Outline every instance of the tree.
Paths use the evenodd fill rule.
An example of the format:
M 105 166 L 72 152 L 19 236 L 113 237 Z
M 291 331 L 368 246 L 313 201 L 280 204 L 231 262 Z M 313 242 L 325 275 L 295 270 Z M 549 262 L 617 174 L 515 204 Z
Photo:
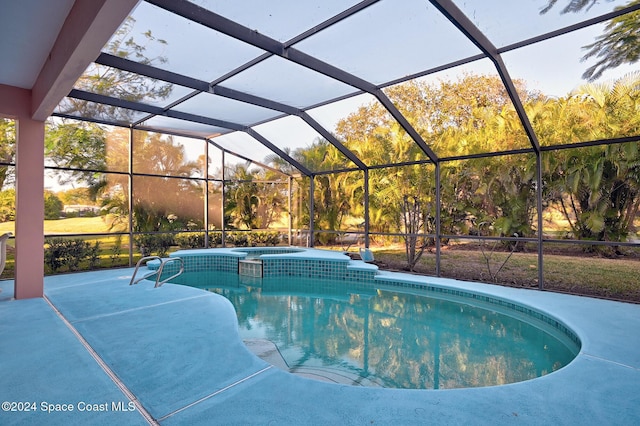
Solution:
M 509 155 L 507 156 L 491 157 L 443 162 L 441 169 L 441 182 L 443 197 L 442 228 L 444 233 L 460 233 L 485 234 L 490 228 L 496 235 L 511 236 L 516 233 L 522 236 L 533 236 L 532 221 L 536 204 L 536 163 L 533 155 Z M 505 109 L 487 121 L 483 127 L 476 129 L 473 122 L 459 128 L 447 130 L 442 136 L 441 143 L 459 147 L 462 145 L 472 152 L 482 152 L 506 150 L 519 146 L 526 138 L 514 110 Z M 491 224 L 483 229 L 477 228 L 480 223 Z
M 52 220 L 59 219 L 61 212 L 63 208 L 63 203 L 53 192 L 49 191 L 45 191 L 44 200 L 45 220 Z
M 186 161 L 183 145 L 176 144 L 172 136 L 136 131 L 134 135 L 134 172 L 144 174 L 133 178 L 133 209 L 134 232 L 147 232 L 183 229 L 187 230 L 203 228 L 203 190 L 201 181 L 186 179 L 200 172 L 200 164 L 196 161 Z M 95 188 L 104 211 L 108 213 L 111 223 L 114 227 L 126 224 L 129 212 L 128 177 L 122 174 L 104 173 Z M 110 165 L 117 170 L 126 169 L 128 146 L 128 129 L 116 129 L 109 133 L 109 147 L 114 163 Z
M 64 184 L 70 181 L 83 181 L 91 187 L 99 184 L 100 178 L 95 173 L 86 173 L 85 170 L 98 171 L 107 170 L 106 147 L 106 134 L 103 128 L 96 124 L 85 122 L 70 122 L 63 120 L 59 122 L 48 122 L 45 138 L 45 156 L 54 166 L 72 169 L 66 175 L 62 175 L 60 184 Z
M 92 92 L 134 102 L 156 103 L 168 98 L 172 90 L 172 84 L 115 68 L 92 63 L 75 84 L 76 89 Z M 155 37 L 150 30 L 140 34 L 132 34 L 135 22 L 134 18 L 129 16 L 114 35 L 109 43 L 105 46 L 104 51 L 112 55 L 138 62 L 142 64 L 156 66 L 167 62 L 167 58 L 163 56 L 149 57 L 146 52 L 148 44 L 152 43 L 166 46 L 166 41 Z M 133 120 L 134 111 L 125 109 L 66 97 L 59 106 L 62 113 L 78 113 L 83 116 L 97 118 L 103 116 L 129 123 Z
M 640 58 L 640 11 L 634 11 L 615 18 L 608 22 L 602 35 L 598 36 L 595 42 L 583 47 L 587 52 L 582 59 L 586 61 L 591 58 L 598 58 L 596 64 L 589 67 L 583 74 L 583 78 L 590 81 L 600 78 L 606 70 L 615 68 L 626 63 L 636 63 Z M 599 0 L 570 0 L 567 6 L 561 10 L 561 13 L 574 13 L 592 7 Z M 540 13 L 545 14 L 557 4 L 558 0 L 550 0 L 548 4 Z M 624 8 L 640 3 L 640 0 L 632 0 Z M 618 7 L 617 10 L 623 7 Z
M 640 203 L 640 153 L 637 142 L 564 150 L 543 157 L 545 198 L 549 203 L 557 203 L 577 238 L 613 241 L 622 241 L 632 228 Z M 556 108 L 551 104 L 546 115 L 547 119 L 554 123 L 556 114 L 573 117 L 557 130 L 571 135 L 587 130 L 592 139 L 599 139 L 638 134 L 640 130 L 640 88 L 640 73 L 634 73 L 608 84 L 589 84 L 580 88 L 568 99 L 558 99 L 558 103 L 564 105 L 563 109 Z
M 598 61 L 584 72 L 582 77 L 590 81 L 600 78 L 606 70 L 615 68 L 626 63 L 636 63 L 640 57 L 640 12 L 636 11 L 612 19 L 606 26 L 603 34 L 597 37 L 595 42 L 584 47 L 588 52 L 584 55 L 583 60 L 594 58 L 598 58 Z M 628 5 L 638 4 L 640 1 L 633 1 Z
M 225 210 L 230 216 L 231 222 L 237 227 L 243 227 L 247 229 L 254 229 L 258 227 L 258 211 L 261 204 L 259 189 L 257 184 L 253 181 L 257 172 L 254 170 L 249 170 L 246 165 L 238 164 L 231 168 L 229 175 L 229 181 L 226 185 L 225 191 L 228 197 L 225 203 L 226 207 Z
M 12 176 L 9 173 L 9 169 L 6 165 L 15 163 L 15 124 L 14 120 L 0 118 L 0 188 L 1 190 Z
M 604 241 L 622 241 L 628 234 L 640 206 L 640 157 L 637 143 L 622 144 L 562 151 L 552 156 L 547 156 L 546 163 L 545 178 L 547 182 L 546 199 L 558 203 L 575 236 L 581 239 L 590 239 Z
M 579 98 L 583 105 L 571 114 L 579 118 L 583 128 L 587 129 L 590 133 L 589 137 L 595 139 L 613 138 L 627 136 L 635 136 L 640 134 L 640 90 L 640 72 L 632 72 L 614 81 L 597 84 L 591 83 L 579 87 L 572 95 Z
M 427 83 L 419 81 L 413 81 L 390 87 L 385 92 L 393 102 L 425 139 L 432 143 L 435 150 L 446 147 L 439 147 L 437 138 L 432 136 L 441 134 L 448 129 L 468 128 L 479 129 L 485 127 L 506 109 L 513 109 L 512 103 L 503 83 L 497 76 L 487 75 L 477 75 L 465 73 L 456 80 L 442 80 L 436 83 Z M 541 96 L 537 91 L 531 91 L 526 88 L 526 84 L 520 80 L 515 80 L 514 84 L 524 103 Z
M 406 195 L 403 197 L 402 212 L 402 220 L 404 231 L 405 250 L 407 261 L 407 267 L 409 271 L 413 271 L 417 263 L 423 254 L 429 243 L 429 239 L 423 235 L 434 230 L 433 219 L 430 214 L 431 208 L 428 206 L 424 206 L 418 196 L 410 196 Z
M 105 130 L 101 127 L 92 123 L 60 121 L 56 120 L 49 123 L 45 142 L 47 159 L 57 166 L 81 170 L 103 171 L 107 169 L 108 156 Z M 141 75 L 93 63 L 82 75 L 75 84 L 76 89 L 102 94 L 134 102 L 156 102 L 164 100 L 170 95 L 172 85 L 161 80 L 151 79 Z M 149 30 L 141 34 L 133 34 L 135 19 L 129 16 L 124 23 L 117 31 L 103 50 L 107 53 L 147 65 L 155 65 L 164 63 L 168 60 L 164 56 L 147 57 L 147 47 L 151 44 L 167 45 L 166 41 L 155 37 Z M 106 116 L 114 120 L 130 122 L 132 111 L 120 108 L 69 98 L 65 98 L 59 107 L 61 113 L 78 113 L 83 116 L 95 118 Z M 85 180 L 91 186 L 99 190 L 100 178 L 86 173 L 78 172 L 73 174 L 72 178 Z
M 598 0 L 569 0 L 568 4 L 562 9 L 561 13 L 573 13 L 578 12 L 586 8 L 588 10 L 594 5 L 598 3 Z M 541 10 L 540 14 L 545 14 L 553 8 L 557 4 L 558 0 L 550 0 L 547 6 Z M 605 0 L 608 1 L 614 1 L 612 0 Z
M 63 175 L 61 183 L 69 181 L 83 182 L 87 184 L 92 197 L 100 197 L 103 204 L 115 219 L 113 225 L 119 225 L 123 214 L 128 214 L 127 177 L 95 173 L 110 170 L 124 171 L 128 169 L 128 135 L 125 129 L 115 129 L 108 133 L 99 125 L 81 122 L 56 121 L 49 122 L 45 141 L 47 160 L 54 165 L 71 169 Z M 92 63 L 76 83 L 74 88 L 136 102 L 157 102 L 167 98 L 171 92 L 172 84 L 114 68 Z M 148 65 L 154 65 L 166 62 L 166 58 L 162 56 L 148 57 L 147 48 L 151 43 L 165 45 L 166 41 L 157 38 L 149 31 L 139 34 L 133 34 L 135 19 L 129 16 L 104 49 L 107 53 Z M 58 107 L 61 113 L 78 113 L 83 116 L 95 118 L 106 116 L 114 120 L 131 121 L 133 111 L 70 98 L 65 98 Z M 164 146 L 159 142 L 159 152 L 151 151 L 137 156 L 148 163 L 139 163 L 140 168 L 148 166 L 150 173 L 167 174 L 167 170 L 181 174 L 185 165 L 171 162 L 174 158 L 182 158 L 183 153 L 175 152 L 176 147 Z M 156 200 L 149 203 L 136 204 L 137 220 L 134 227 L 152 230 L 162 226 L 179 226 L 165 218 L 169 215 L 164 201 Z M 137 195 L 145 199 L 162 197 L 161 185 L 168 191 L 164 194 L 184 195 L 187 199 L 194 189 L 180 182 L 165 180 L 160 184 L 156 183 L 151 189 L 139 184 Z M 189 204 L 185 203 L 179 206 L 184 211 Z M 179 223 L 185 227 L 189 220 Z M 163 153 L 162 149 L 175 150 Z M 184 216 L 193 216 L 193 212 Z
M 75 188 L 59 192 L 57 195 L 63 203 L 65 205 L 91 205 L 96 201 L 91 195 L 88 188 L 81 187 L 79 188 Z
M 200 182 L 188 179 L 200 170 L 200 166 L 197 161 L 186 161 L 185 157 L 184 146 L 176 144 L 172 136 L 167 136 L 155 133 L 136 132 L 134 139 L 134 159 L 133 170 L 157 176 L 159 177 L 143 176 L 134 178 L 133 186 L 134 222 L 135 230 L 140 232 L 185 229 L 203 229 L 203 189 Z
M 267 180 L 274 180 L 271 182 L 263 183 L 258 186 L 259 197 L 261 201 L 258 206 L 257 217 L 256 223 L 258 228 L 264 229 L 268 228 L 278 221 L 287 210 L 285 206 L 287 198 L 287 194 L 285 190 L 286 186 L 281 183 L 278 183 L 270 173 L 266 173 Z
M 474 154 L 530 147 L 530 143 L 500 79 L 494 76 L 466 74 L 455 81 L 446 80 L 435 83 L 414 81 L 387 88 L 385 92 L 440 157 Z M 528 163 L 521 164 L 514 160 L 509 173 L 497 180 L 494 174 L 504 168 L 504 161 L 478 161 L 448 161 L 442 165 L 442 191 L 450 197 L 443 200 L 443 233 L 469 232 L 472 218 L 484 211 L 491 211 L 492 222 L 506 215 L 519 215 L 517 219 L 501 221 L 507 228 L 530 229 L 530 217 L 534 204 L 531 195 L 533 174 Z M 418 146 L 379 104 L 374 103 L 360 109 L 337 125 L 337 135 L 367 164 L 389 164 L 428 159 Z M 370 173 L 370 211 L 371 227 L 375 230 L 400 232 L 404 196 L 419 195 L 421 204 L 435 207 L 435 176 L 426 171 L 428 166 L 403 166 L 385 169 L 379 173 Z M 528 90 L 523 81 L 517 81 L 516 86 L 524 101 L 528 102 L 543 98 L 540 93 Z M 523 167 L 529 172 L 522 177 L 519 173 Z
M 362 181 L 352 179 L 349 173 L 341 173 L 331 174 L 319 174 L 313 177 L 314 181 L 314 221 L 316 229 L 328 231 L 340 231 L 343 227 L 344 220 L 357 209 L 356 205 L 362 205 Z M 294 158 L 312 171 L 326 171 L 340 169 L 348 167 L 354 167 L 352 163 L 327 141 L 322 138 L 313 143 L 310 147 L 296 150 L 293 154 Z M 300 191 L 304 206 L 308 205 L 308 199 L 310 180 L 304 179 L 300 184 Z M 319 241 L 323 244 L 331 244 L 336 241 L 337 233 L 324 233 L 319 235 Z M 308 223 L 309 211 L 303 221 Z

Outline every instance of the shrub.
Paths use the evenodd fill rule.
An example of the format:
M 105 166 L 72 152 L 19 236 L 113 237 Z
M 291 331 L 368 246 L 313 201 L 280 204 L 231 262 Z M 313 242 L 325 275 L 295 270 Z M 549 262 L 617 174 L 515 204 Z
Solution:
M 74 271 L 78 270 L 80 263 L 88 259 L 90 269 L 95 268 L 99 263 L 99 249 L 100 243 L 96 242 L 93 246 L 88 242 L 81 239 L 52 238 L 45 241 L 45 245 L 49 246 L 45 248 L 44 259 L 45 264 L 53 274 L 64 266 L 70 271 Z
M 249 239 L 247 233 L 243 232 L 230 232 L 226 234 L 226 242 L 235 246 L 236 247 L 245 247 L 249 246 Z
M 66 240 L 59 238 L 55 238 L 53 239 L 48 239 L 44 242 L 49 246 L 45 248 L 44 257 L 44 261 L 45 265 L 49 267 L 50 271 L 54 273 L 58 271 L 65 263 L 66 253 L 65 248 Z
M 281 240 L 281 234 L 276 231 L 258 231 L 254 232 L 236 231 L 230 231 L 225 233 L 225 243 L 236 247 L 275 246 L 279 244 Z M 214 248 L 222 244 L 222 232 L 209 233 L 209 246 Z
M 0 191 L 0 222 L 15 221 L 15 213 L 16 209 L 15 202 L 15 189 L 7 189 L 9 190 Z
M 165 257 L 169 249 L 174 243 L 174 236 L 171 234 L 141 234 L 134 237 L 134 242 L 138 248 L 143 257 L 154 254 L 161 257 Z
M 120 235 L 116 235 L 116 240 L 111 250 L 110 258 L 111 260 L 111 264 L 112 266 L 119 262 L 120 257 L 122 249 L 122 239 Z
M 222 233 L 220 232 L 216 232 L 212 233 L 209 233 L 209 247 L 215 248 L 216 247 L 222 244 Z
M 190 232 L 188 233 L 181 233 L 175 236 L 174 240 L 176 244 L 182 248 L 202 248 L 205 246 L 204 241 L 204 233 L 196 232 Z
M 280 233 L 276 231 L 261 231 L 257 232 L 253 232 L 249 234 L 248 238 L 250 246 L 274 246 L 278 245 L 281 239 Z
M 100 259 L 100 242 L 96 241 L 94 245 L 92 246 L 88 246 L 87 255 L 89 263 L 89 269 L 94 269 L 99 265 Z

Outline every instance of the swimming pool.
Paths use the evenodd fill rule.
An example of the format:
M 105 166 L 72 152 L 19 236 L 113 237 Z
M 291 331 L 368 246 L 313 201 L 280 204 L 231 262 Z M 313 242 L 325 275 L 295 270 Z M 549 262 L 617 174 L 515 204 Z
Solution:
M 355 385 L 411 389 L 438 389 L 492 386 L 522 381 L 546 375 L 569 364 L 579 351 L 579 343 L 546 317 L 530 315 L 525 308 L 520 310 L 478 299 L 417 289 L 301 277 L 277 277 L 255 278 L 244 277 L 232 272 L 214 271 L 186 272 L 173 282 L 204 289 L 224 295 L 236 308 L 241 339 L 265 339 L 274 343 L 292 372 L 304 371 L 310 375 L 343 377 Z

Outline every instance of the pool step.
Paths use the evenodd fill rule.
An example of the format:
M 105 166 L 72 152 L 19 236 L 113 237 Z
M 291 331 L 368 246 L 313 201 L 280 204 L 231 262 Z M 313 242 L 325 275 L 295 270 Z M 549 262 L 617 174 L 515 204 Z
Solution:
M 274 366 L 280 369 L 304 378 L 331 383 L 344 384 L 354 386 L 381 387 L 383 386 L 374 380 L 368 378 L 364 378 L 354 373 L 329 367 L 315 366 L 302 366 L 291 368 L 284 359 L 276 345 L 272 341 L 265 339 L 246 339 L 244 342 L 247 348 L 255 355 Z
M 272 341 L 265 339 L 247 339 L 243 342 L 252 353 L 265 361 L 285 371 L 289 371 L 289 367 L 276 346 Z

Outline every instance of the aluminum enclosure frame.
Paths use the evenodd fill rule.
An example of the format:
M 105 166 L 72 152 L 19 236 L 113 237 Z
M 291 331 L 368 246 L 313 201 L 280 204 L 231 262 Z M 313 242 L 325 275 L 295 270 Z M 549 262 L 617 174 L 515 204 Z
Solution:
M 267 52 L 210 82 L 104 53 L 100 54 L 95 63 L 192 89 L 192 92 L 168 106 L 160 107 L 75 89 L 68 94 L 69 98 L 87 101 L 145 113 L 145 117 L 129 124 L 132 134 L 134 130 L 154 130 L 144 123 L 154 116 L 173 118 L 228 129 L 223 134 L 204 137 L 208 150 L 210 145 L 221 151 L 223 165 L 226 153 L 249 160 L 263 167 L 269 167 L 215 144 L 215 138 L 233 132 L 244 132 L 286 161 L 302 175 L 309 178 L 310 246 L 314 245 L 315 226 L 313 219 L 314 205 L 315 177 L 348 170 L 313 171 L 282 150 L 273 142 L 254 129 L 257 125 L 286 116 L 298 116 L 356 166 L 351 170 L 363 172 L 364 212 L 364 235 L 366 248 L 370 243 L 369 198 L 369 171 L 413 164 L 431 164 L 435 167 L 436 219 L 436 275 L 440 276 L 441 241 L 445 238 L 465 238 L 441 234 L 441 165 L 447 162 L 476 158 L 485 158 L 515 154 L 534 153 L 536 160 L 536 197 L 538 234 L 536 239 L 524 239 L 538 244 L 538 276 L 539 288 L 544 288 L 543 259 L 543 245 L 549 242 L 566 244 L 566 240 L 544 239 L 542 232 L 542 154 L 549 151 L 582 147 L 640 141 L 640 136 L 593 141 L 554 146 L 542 146 L 528 117 L 509 71 L 502 58 L 502 54 L 589 27 L 640 9 L 640 4 L 625 7 L 609 13 L 502 47 L 497 46 L 450 0 L 428 0 L 436 9 L 477 47 L 482 53 L 457 60 L 434 68 L 382 83 L 375 84 L 299 50 L 294 45 L 323 30 L 365 10 L 381 0 L 364 0 L 307 31 L 285 42 L 279 41 L 186 0 L 145 0 L 146 2 Z M 453 157 L 439 157 L 385 93 L 383 88 L 482 59 L 489 59 L 493 64 L 515 109 L 530 144 L 530 148 Z M 323 101 L 322 105 L 362 94 L 372 95 L 398 123 L 425 155 L 427 160 L 422 161 L 371 165 L 364 162 L 329 130 L 307 113 L 320 104 L 296 107 L 277 101 L 226 87 L 225 81 L 273 56 L 281 58 L 345 84 L 354 89 L 351 93 Z M 201 93 L 208 93 L 279 112 L 275 118 L 247 125 L 219 119 L 176 111 L 173 107 Z M 119 126 L 123 123 L 54 112 L 53 116 Z M 572 240 L 572 244 L 637 245 L 632 243 L 615 243 Z M 189 137 L 193 135 L 159 129 L 158 132 Z M 291 193 L 292 180 L 297 177 L 283 173 Z M 491 237 L 492 240 L 511 241 L 513 237 Z M 129 169 L 129 191 L 131 191 L 133 171 Z M 133 161 L 132 143 L 130 143 L 130 168 Z M 224 201 L 224 168 L 223 166 L 222 187 Z M 225 230 L 223 209 L 223 242 Z M 208 187 L 208 173 L 205 179 Z

